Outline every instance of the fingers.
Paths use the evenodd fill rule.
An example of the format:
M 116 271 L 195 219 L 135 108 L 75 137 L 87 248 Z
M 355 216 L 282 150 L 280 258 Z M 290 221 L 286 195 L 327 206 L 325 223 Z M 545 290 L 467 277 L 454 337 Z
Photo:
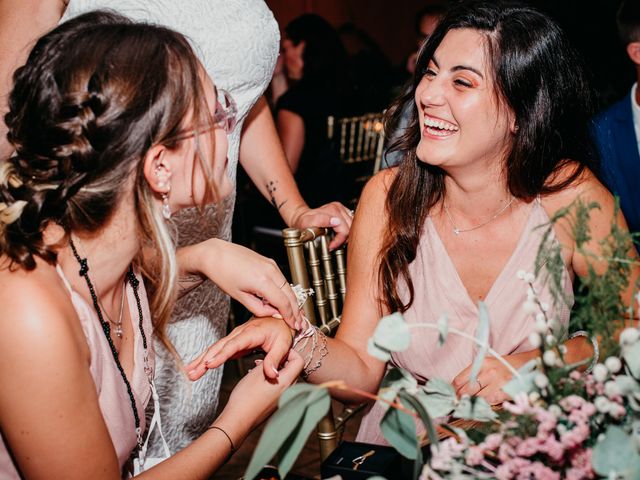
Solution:
M 335 235 L 329 246 L 331 250 L 340 246 L 347 241 L 353 218 L 353 212 L 339 202 L 332 202 L 316 209 L 310 210 L 301 217 L 296 228 L 321 227 L 333 228 Z
M 295 382 L 299 376 L 303 368 L 304 364 L 304 360 L 295 350 L 291 349 L 288 354 L 286 361 L 283 368 L 279 372 L 279 382 L 285 384 L 291 384 Z
M 272 379 L 277 379 L 279 376 L 279 370 L 280 366 L 290 350 L 292 345 L 292 338 L 290 334 L 288 338 L 285 336 L 280 336 L 271 344 L 263 361 L 263 366 L 265 377 Z
M 293 329 L 299 329 L 302 324 L 302 314 L 298 307 L 298 303 L 297 298 L 291 287 L 281 273 L 279 280 L 266 282 L 256 294 L 264 299 L 265 305 L 275 308 L 284 321 Z

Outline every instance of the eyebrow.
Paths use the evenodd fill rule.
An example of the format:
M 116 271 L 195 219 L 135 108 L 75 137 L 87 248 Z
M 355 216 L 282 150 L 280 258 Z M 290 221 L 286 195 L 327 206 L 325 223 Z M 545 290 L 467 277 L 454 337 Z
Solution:
M 472 72 L 479 76 L 480 78 L 484 79 L 483 75 L 480 71 L 473 67 L 465 65 L 456 65 L 450 70 L 454 72 L 463 70 L 467 70 Z M 438 69 L 439 68 L 440 68 L 439 64 L 434 54 L 431 59 Z

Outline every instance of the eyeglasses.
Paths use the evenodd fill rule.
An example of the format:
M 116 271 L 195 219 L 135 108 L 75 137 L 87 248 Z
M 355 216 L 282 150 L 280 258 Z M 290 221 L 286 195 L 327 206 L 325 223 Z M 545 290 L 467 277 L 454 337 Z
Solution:
M 236 103 L 228 92 L 223 89 L 217 89 L 217 98 L 216 107 L 213 120 L 216 127 L 223 128 L 226 133 L 231 133 L 237 124 L 237 114 L 238 112 Z
M 217 128 L 223 129 L 227 134 L 231 133 L 237 124 L 237 105 L 229 93 L 225 90 L 221 89 L 217 89 L 217 98 L 215 110 L 213 117 L 213 123 L 197 126 L 185 131 L 179 133 L 164 141 L 181 141 L 194 136 L 196 137 Z

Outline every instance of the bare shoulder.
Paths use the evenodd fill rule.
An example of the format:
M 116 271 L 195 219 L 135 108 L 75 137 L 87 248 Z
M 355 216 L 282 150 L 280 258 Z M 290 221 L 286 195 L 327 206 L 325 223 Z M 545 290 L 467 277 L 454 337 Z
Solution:
M 566 187 L 559 191 L 542 197 L 542 203 L 550 217 L 561 209 L 570 207 L 578 202 L 582 202 L 586 204 L 594 202 L 598 204 L 598 209 L 610 217 L 613 213 L 614 201 L 612 194 L 607 189 L 597 178 L 591 170 L 585 168 L 575 180 Z M 576 164 L 569 164 L 556 176 L 556 180 L 560 182 L 570 177 L 576 167 Z
M 358 208 L 363 209 L 377 211 L 379 215 L 381 213 L 379 209 L 384 205 L 390 187 L 397 175 L 397 167 L 393 167 L 379 172 L 368 181 L 363 190 L 359 201 Z
M 81 327 L 67 291 L 52 265 L 40 264 L 34 271 L 27 271 L 17 268 L 1 268 L 0 273 L 0 323 L 3 333 L 0 337 L 0 350 L 7 354 L 18 347 L 22 348 L 33 348 L 37 351 L 43 349 L 50 350 L 58 345 L 69 345 L 68 341 L 82 349 L 82 343 L 77 342 Z M 26 347 L 25 343 L 32 346 Z

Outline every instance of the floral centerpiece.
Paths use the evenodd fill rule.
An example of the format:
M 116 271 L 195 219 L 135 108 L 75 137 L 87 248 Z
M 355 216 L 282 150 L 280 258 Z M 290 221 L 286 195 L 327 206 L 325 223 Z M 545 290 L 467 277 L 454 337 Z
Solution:
M 470 381 L 475 381 L 484 359 L 489 355 L 502 362 L 513 374 L 512 380 L 502 388 L 511 398 L 497 412 L 481 397 L 457 396 L 453 387 L 443 380 L 433 379 L 420 386 L 409 372 L 397 367 L 389 370 L 377 395 L 361 393 L 389 406 L 379 426 L 388 442 L 405 457 L 414 462 L 414 478 L 429 479 L 458 478 L 503 479 L 590 479 L 595 478 L 640 479 L 640 330 L 634 327 L 623 329 L 622 318 L 634 318 L 634 304 L 626 308 L 621 299 L 622 292 L 628 289 L 633 260 L 629 255 L 631 240 L 628 234 L 613 226 L 609 235 L 601 244 L 601 257 L 595 257 L 582 248 L 590 239 L 587 226 L 590 211 L 599 205 L 577 203 L 555 214 L 547 227 L 538 254 L 534 273 L 519 272 L 518 276 L 528 293 L 524 307 L 536 319 L 536 330 L 528 340 L 540 350 L 540 356 L 517 371 L 489 346 L 489 317 L 485 305 L 479 302 L 479 322 L 475 337 L 449 327 L 445 315 L 435 324 L 407 325 L 399 313 L 382 318 L 369 344 L 369 353 L 382 360 L 389 360 L 392 353 L 408 348 L 412 328 L 434 329 L 442 345 L 449 335 L 459 335 L 476 344 L 478 352 L 471 368 Z M 277 454 L 281 476 L 286 475 L 319 419 L 327 413 L 330 402 L 328 388 L 354 389 L 340 381 L 315 386 L 301 383 L 292 387 L 280 398 L 280 407 L 268 423 L 247 471 L 246 478 L 251 478 Z M 569 336 L 547 313 L 549 306 L 540 302 L 533 284 L 536 277 L 543 275 L 550 284 L 556 302 L 564 302 L 561 285 L 562 261 L 560 247 L 553 239 L 552 228 L 559 221 L 567 221 L 572 227 L 578 251 L 597 260 L 607 259 L 606 271 L 590 270 L 578 289 L 571 321 L 572 336 L 590 337 L 594 346 L 594 359 L 572 365 L 565 361 L 563 341 Z M 457 427 L 455 419 L 475 421 L 475 427 L 467 430 Z M 425 434 L 418 434 L 416 418 L 424 425 Z M 640 295 L 631 303 L 640 303 Z M 443 432 L 450 435 L 441 440 Z

